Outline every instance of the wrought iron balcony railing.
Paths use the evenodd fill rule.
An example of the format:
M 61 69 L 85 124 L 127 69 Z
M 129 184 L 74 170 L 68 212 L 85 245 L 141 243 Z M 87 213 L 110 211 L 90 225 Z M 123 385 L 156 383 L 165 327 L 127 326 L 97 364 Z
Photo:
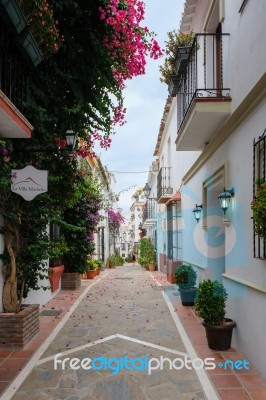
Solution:
M 5 28 L 3 24 L 0 28 L 0 38 L 1 42 L 0 53 L 0 89 L 8 98 L 19 110 L 19 111 L 23 112 L 23 104 L 25 100 L 26 92 L 26 83 L 25 76 L 24 63 L 23 58 L 17 47 L 16 43 L 13 36 Z
M 224 85 L 224 63 L 226 56 L 226 51 L 228 48 L 229 38 L 229 34 L 215 33 L 216 34 L 203 33 L 201 34 L 196 34 L 193 44 L 191 47 L 189 56 L 185 71 L 182 75 L 177 95 L 178 115 L 178 121 L 177 125 L 179 129 L 191 104 L 195 98 L 218 99 L 230 97 L 230 89 Z
M 171 167 L 162 167 L 159 172 L 157 178 L 157 200 L 159 201 L 165 199 L 167 200 L 173 193 L 173 187 L 171 187 L 171 179 L 170 175 Z
M 144 224 L 146 220 L 155 219 L 155 200 L 153 199 L 148 199 L 144 207 L 143 212 L 142 219 L 143 217 L 143 222 Z

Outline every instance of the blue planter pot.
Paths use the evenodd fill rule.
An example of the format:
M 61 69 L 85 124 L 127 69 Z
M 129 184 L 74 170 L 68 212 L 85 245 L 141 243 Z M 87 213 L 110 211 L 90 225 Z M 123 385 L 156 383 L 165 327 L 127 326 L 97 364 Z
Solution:
M 178 289 L 180 293 L 182 305 L 185 306 L 194 306 L 194 301 L 197 295 L 198 289 L 199 288 L 193 287 L 192 288 L 186 289 L 182 289 L 180 288 Z

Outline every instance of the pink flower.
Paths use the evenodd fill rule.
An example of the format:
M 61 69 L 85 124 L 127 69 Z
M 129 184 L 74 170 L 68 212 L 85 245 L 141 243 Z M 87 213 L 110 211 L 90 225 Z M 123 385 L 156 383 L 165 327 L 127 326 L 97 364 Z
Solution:
M 110 17 L 106 19 L 107 24 L 108 24 L 112 26 L 113 25 L 115 25 L 115 19 L 112 17 Z
M 105 20 L 109 27 L 103 41 L 103 45 L 108 49 L 110 57 L 114 62 L 115 67 L 113 73 L 118 85 L 122 91 L 124 87 L 124 81 L 131 78 L 145 73 L 146 58 L 148 55 L 155 60 L 162 56 L 163 53 L 158 44 L 153 37 L 153 33 L 150 33 L 147 27 L 141 27 L 140 23 L 144 18 L 145 7 L 143 1 L 137 0 L 125 0 L 123 3 L 123 9 L 119 9 L 119 4 L 117 0 L 104 0 L 105 7 L 99 8 L 100 16 L 100 20 Z

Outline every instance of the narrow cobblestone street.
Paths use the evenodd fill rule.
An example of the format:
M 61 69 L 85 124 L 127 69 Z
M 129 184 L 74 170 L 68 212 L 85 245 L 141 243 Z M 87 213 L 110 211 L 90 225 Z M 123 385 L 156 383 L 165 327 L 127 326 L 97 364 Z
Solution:
M 108 271 L 87 293 L 59 333 L 51 343 L 16 394 L 13 400 L 51 400 L 55 399 L 84 400 L 96 399 L 101 400 L 163 400 L 192 400 L 208 399 L 194 370 L 183 369 L 170 371 L 168 365 L 161 371 L 153 371 L 149 376 L 147 371 L 129 370 L 123 370 L 116 374 L 109 370 L 76 370 L 70 369 L 68 364 L 63 372 L 58 363 L 58 369 L 54 370 L 54 356 L 58 353 L 62 353 L 61 357 L 93 358 L 103 356 L 109 358 L 114 357 L 118 358 L 126 356 L 129 360 L 138 357 L 156 357 L 183 358 L 187 352 L 159 288 L 150 274 L 139 267 L 131 265 Z M 214 390 L 210 399 L 215 400 Z M 176 354 L 171 353 L 166 349 L 172 349 Z

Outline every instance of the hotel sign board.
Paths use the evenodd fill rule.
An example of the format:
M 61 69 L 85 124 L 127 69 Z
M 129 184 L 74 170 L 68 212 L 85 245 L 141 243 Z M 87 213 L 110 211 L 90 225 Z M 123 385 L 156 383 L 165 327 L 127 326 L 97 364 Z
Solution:
M 48 170 L 39 170 L 30 165 L 20 170 L 16 169 L 12 170 L 12 175 L 11 173 L 12 178 L 11 191 L 18 194 L 23 197 L 26 201 L 30 201 L 34 199 L 38 195 L 47 192 L 48 188 Z

